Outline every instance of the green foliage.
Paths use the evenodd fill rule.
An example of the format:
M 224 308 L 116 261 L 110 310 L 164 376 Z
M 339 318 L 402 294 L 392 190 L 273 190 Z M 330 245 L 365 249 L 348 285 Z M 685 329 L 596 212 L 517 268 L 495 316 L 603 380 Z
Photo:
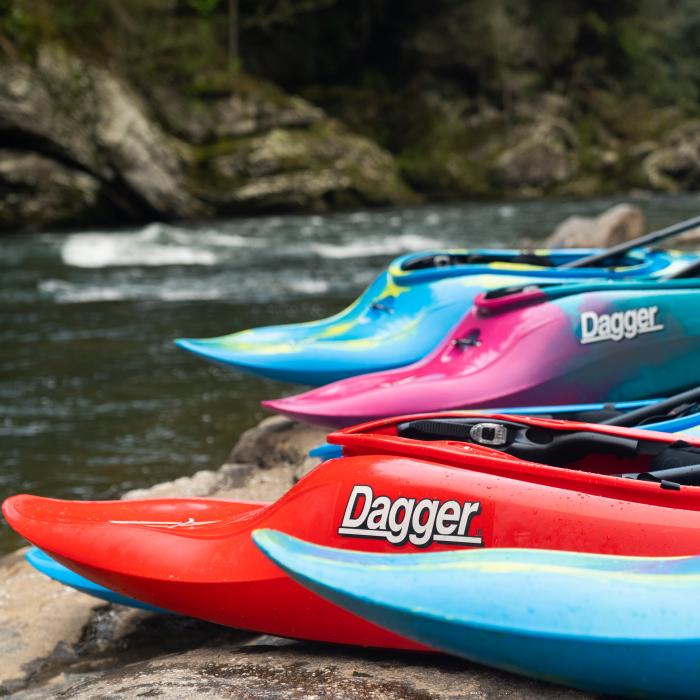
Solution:
M 217 8 L 219 4 L 219 0 L 187 0 L 188 5 L 199 13 L 202 14 L 210 14 L 214 12 Z
M 180 76 L 186 85 L 203 68 L 238 72 L 242 61 L 246 67 L 295 89 L 321 84 L 359 86 L 367 74 L 383 75 L 390 91 L 406 84 L 406 77 L 427 69 L 436 77 L 459 82 L 464 93 L 483 96 L 507 110 L 509 102 L 528 90 L 549 89 L 583 94 L 591 88 L 609 88 L 632 94 L 642 91 L 657 102 L 680 101 L 690 106 L 700 101 L 700 6 L 695 0 L 422 0 L 354 0 L 134 0 L 1 0 L 0 5 L 0 35 L 17 50 L 27 53 L 43 40 L 62 40 L 74 49 L 110 60 L 121 59 L 138 72 L 139 63 L 149 75 Z
M 0 5 L 0 31 L 21 53 L 25 53 L 29 50 L 33 49 L 41 38 L 43 34 L 39 17 L 27 11 L 21 6 L 6 2 Z
M 373 138 L 398 156 L 407 178 L 422 190 L 464 191 L 479 194 L 493 192 L 488 169 L 524 123 L 538 120 L 533 111 L 543 93 L 552 92 L 565 96 L 566 119 L 577 130 L 576 156 L 583 172 L 598 173 L 602 153 L 657 138 L 700 110 L 700 2 L 689 0 L 403 0 L 199 0 L 0 0 L 0 52 L 31 58 L 42 42 L 57 42 L 125 74 L 147 95 L 159 87 L 171 88 L 198 107 L 231 92 L 261 91 L 262 81 L 251 87 L 248 73 L 264 77 L 290 91 L 303 94 L 355 129 Z M 618 167 L 621 172 L 638 161 L 621 156 Z M 274 86 L 264 88 L 267 99 L 278 99 Z

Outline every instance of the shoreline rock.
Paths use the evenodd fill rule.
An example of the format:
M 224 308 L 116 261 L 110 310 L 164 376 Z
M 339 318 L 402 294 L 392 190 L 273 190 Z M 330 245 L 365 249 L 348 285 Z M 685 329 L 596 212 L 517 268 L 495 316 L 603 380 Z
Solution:
M 608 247 L 639 237 L 644 234 L 646 226 L 646 220 L 643 212 L 639 207 L 624 203 L 612 207 L 596 217 L 571 216 L 561 222 L 546 240 L 544 246 L 549 248 Z
M 621 203 L 594 217 L 571 216 L 560 223 L 544 242 L 545 248 L 587 248 L 592 247 L 608 248 L 644 235 L 647 231 L 646 217 L 638 206 L 627 203 Z M 672 239 L 670 245 L 672 249 L 679 245 L 684 248 L 700 245 L 700 229 L 693 229 Z
M 23 549 L 0 558 L 0 695 L 18 700 L 87 699 L 98 697 L 155 696 L 167 699 L 238 697 L 349 700 L 371 698 L 430 700 L 434 698 L 486 699 L 511 697 L 581 700 L 591 696 L 557 686 L 534 681 L 445 656 L 306 643 L 224 628 L 210 623 L 177 616 L 159 615 L 104 603 L 56 583 L 33 570 L 23 559 Z M 211 496 L 260 500 L 274 500 L 318 462 L 308 457 L 308 449 L 323 442 L 325 432 L 275 416 L 244 433 L 234 447 L 228 460 L 219 470 L 201 472 L 150 488 L 128 492 L 123 498 L 187 496 Z

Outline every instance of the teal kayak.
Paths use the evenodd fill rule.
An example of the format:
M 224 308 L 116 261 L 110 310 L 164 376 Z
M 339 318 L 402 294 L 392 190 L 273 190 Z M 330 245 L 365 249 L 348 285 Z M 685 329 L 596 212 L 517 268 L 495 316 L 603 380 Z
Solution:
M 585 690 L 639 698 L 700 698 L 700 611 L 696 602 L 700 585 L 700 557 L 655 558 L 611 556 L 539 550 L 511 549 L 457 550 L 445 553 L 396 555 L 342 550 L 313 545 L 275 531 L 264 530 L 253 533 L 256 544 L 280 567 L 301 584 L 338 605 L 374 623 L 426 646 L 511 672 Z

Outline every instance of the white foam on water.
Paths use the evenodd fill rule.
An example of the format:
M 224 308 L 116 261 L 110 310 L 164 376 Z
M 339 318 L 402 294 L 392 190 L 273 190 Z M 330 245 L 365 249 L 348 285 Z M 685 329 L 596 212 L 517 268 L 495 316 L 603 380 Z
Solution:
M 40 282 L 38 286 L 41 294 L 49 297 L 55 302 L 61 304 L 73 304 L 118 301 L 148 300 L 167 301 L 215 300 L 227 297 L 229 291 L 218 286 L 210 286 L 202 285 L 194 287 L 173 286 L 158 284 L 131 284 L 125 283 L 108 286 L 77 284 L 55 279 L 48 279 Z
M 359 258 L 377 255 L 396 255 L 407 252 L 412 252 L 441 247 L 441 243 L 432 237 L 408 233 L 397 235 L 389 235 L 380 239 L 358 239 L 351 242 L 334 244 L 326 243 L 313 243 L 309 245 L 309 250 L 322 258 L 334 259 Z
M 81 268 L 94 268 L 133 266 L 196 265 L 215 265 L 218 257 L 213 251 L 201 248 L 195 243 L 196 237 L 192 236 L 192 244 L 186 245 L 174 243 L 167 227 L 160 224 L 152 224 L 137 232 L 80 233 L 69 236 L 61 248 L 61 256 L 64 264 Z
M 322 294 L 328 292 L 331 287 L 330 283 L 326 280 L 316 279 L 300 279 L 292 281 L 289 285 L 291 291 L 303 294 Z
M 10 420 L 5 420 L 0 425 L 0 436 L 17 437 L 32 437 L 44 433 L 53 432 L 57 430 L 56 424 L 35 421 L 24 424 L 18 424 Z
M 215 288 L 204 289 L 180 288 L 176 289 L 172 288 L 164 288 L 156 291 L 155 298 L 162 301 L 178 301 L 201 300 L 217 300 L 227 297 L 226 290 L 214 289 Z
M 213 229 L 207 229 L 195 231 L 170 227 L 168 237 L 174 242 L 182 245 L 204 247 L 244 249 L 247 248 L 260 248 L 266 246 L 267 242 L 261 239 Z
M 134 296 L 134 292 L 129 295 L 129 290 L 122 287 L 94 286 L 76 285 L 62 280 L 48 279 L 39 282 L 38 286 L 39 292 L 43 295 L 51 297 L 57 303 L 77 303 L 107 301 L 120 301 Z M 138 289 L 135 293 L 138 297 Z

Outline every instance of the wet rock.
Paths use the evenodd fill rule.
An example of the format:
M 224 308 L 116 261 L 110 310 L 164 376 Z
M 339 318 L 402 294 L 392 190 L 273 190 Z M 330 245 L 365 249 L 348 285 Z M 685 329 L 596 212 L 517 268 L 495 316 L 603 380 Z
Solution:
M 24 560 L 24 549 L 0 558 L 0 666 L 0 696 L 24 686 L 30 676 L 37 674 L 52 666 L 63 664 L 75 658 L 75 649 L 93 612 L 101 604 L 97 600 L 56 583 L 35 571 Z
M 644 234 L 646 225 L 644 214 L 639 207 L 628 204 L 618 204 L 597 217 L 588 217 L 572 216 L 563 221 L 547 239 L 545 243 L 545 247 L 609 247 L 640 236 Z
M 52 159 L 34 153 L 0 148 L 0 230 L 15 230 L 20 222 L 29 222 L 33 228 L 47 228 L 72 222 L 79 223 L 99 219 L 104 204 L 100 198 L 100 183 L 95 177 L 83 171 L 66 166 Z

